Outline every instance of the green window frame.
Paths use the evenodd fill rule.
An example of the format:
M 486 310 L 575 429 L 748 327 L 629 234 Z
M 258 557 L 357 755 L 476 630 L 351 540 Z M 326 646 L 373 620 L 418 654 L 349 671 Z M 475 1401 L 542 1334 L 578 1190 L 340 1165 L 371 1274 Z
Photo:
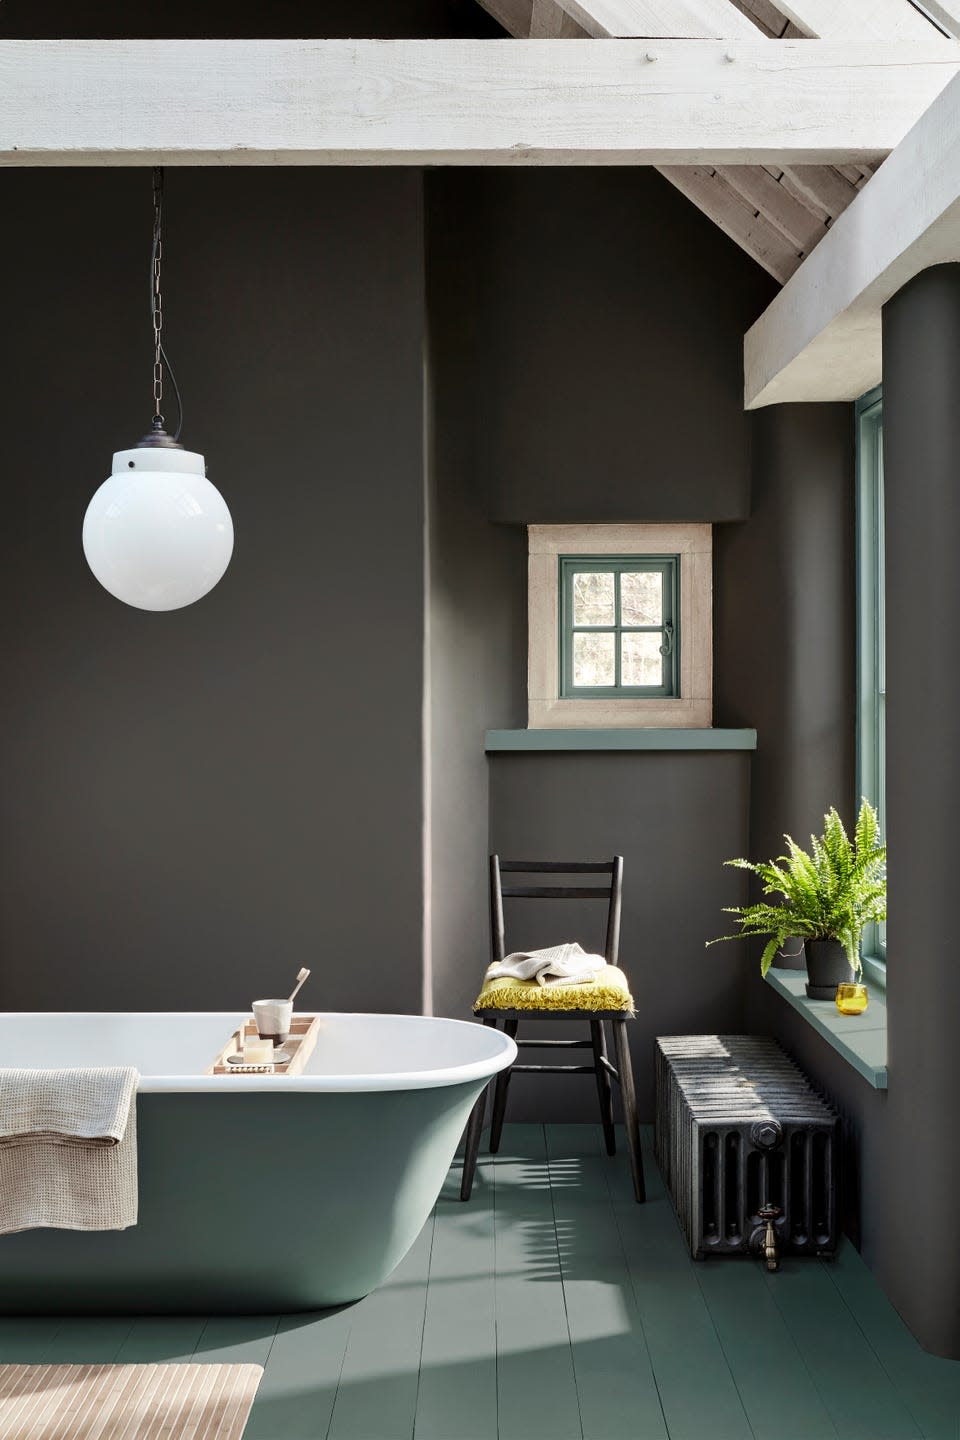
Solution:
M 857 766 L 858 797 L 865 796 L 877 809 L 881 833 L 886 834 L 886 792 L 885 715 L 883 438 L 882 392 L 878 387 L 857 401 L 857 575 L 858 609 L 858 709 Z M 863 958 L 868 965 L 883 966 L 886 962 L 886 924 L 868 926 L 863 942 Z
M 560 697 L 590 699 L 680 697 L 680 559 L 679 555 L 573 556 L 561 555 L 559 559 L 560 667 Z M 575 683 L 575 653 L 580 635 L 613 635 L 613 683 L 594 685 Z M 624 619 L 624 576 L 659 574 L 661 607 L 655 623 L 634 623 Z M 630 684 L 623 681 L 624 656 L 631 636 L 645 634 L 660 638 L 656 647 L 661 658 L 662 683 Z M 595 623 L 584 623 L 575 610 L 575 576 L 583 574 L 611 575 L 613 604 L 609 615 Z

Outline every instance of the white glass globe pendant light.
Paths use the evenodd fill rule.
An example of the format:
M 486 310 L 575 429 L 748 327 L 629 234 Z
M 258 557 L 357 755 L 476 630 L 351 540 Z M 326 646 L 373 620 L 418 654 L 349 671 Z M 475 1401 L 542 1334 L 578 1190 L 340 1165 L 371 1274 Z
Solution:
M 234 536 L 230 512 L 220 492 L 206 479 L 204 456 L 184 449 L 179 441 L 184 416 L 180 393 L 162 341 L 163 316 L 161 288 L 163 171 L 153 170 L 153 234 L 150 270 L 150 306 L 154 343 L 153 398 L 154 412 L 150 430 L 134 447 L 114 453 L 111 474 L 90 500 L 83 524 L 83 547 L 87 562 L 100 584 L 117 599 L 142 610 L 167 611 L 189 606 L 211 590 L 223 576 L 231 558 Z M 165 431 L 162 407 L 164 376 L 168 376 L 177 402 L 178 424 L 172 437 Z

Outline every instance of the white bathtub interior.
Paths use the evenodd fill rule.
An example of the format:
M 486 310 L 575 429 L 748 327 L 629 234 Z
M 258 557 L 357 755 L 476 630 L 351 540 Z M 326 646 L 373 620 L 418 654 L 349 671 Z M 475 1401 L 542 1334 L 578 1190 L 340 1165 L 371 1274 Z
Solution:
M 493 1073 L 510 1063 L 517 1053 L 513 1041 L 501 1032 L 472 1023 L 436 1017 L 322 1013 L 320 1037 L 303 1073 L 294 1077 L 264 1075 L 206 1076 L 203 1072 L 245 1017 L 244 1012 L 38 1013 L 0 1013 L 0 1044 L 5 1068 L 47 1068 L 129 1065 L 141 1072 L 141 1091 L 223 1089 L 238 1094 L 252 1089 L 319 1090 L 339 1091 L 415 1088 L 466 1082 Z

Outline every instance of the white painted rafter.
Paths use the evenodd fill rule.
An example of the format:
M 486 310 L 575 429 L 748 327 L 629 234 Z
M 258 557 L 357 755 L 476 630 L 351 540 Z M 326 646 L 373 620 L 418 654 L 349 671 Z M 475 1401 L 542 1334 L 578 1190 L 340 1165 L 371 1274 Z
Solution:
M 726 0 L 543 0 L 543 3 L 553 3 L 572 18 L 590 37 L 651 38 L 756 38 L 756 26 Z
M 960 77 L 934 102 L 746 334 L 744 354 L 746 408 L 784 402 L 852 399 L 872 388 L 881 378 L 881 307 L 912 277 L 932 265 L 960 261 Z
M 884 157 L 960 67 L 960 45 L 943 39 L 920 47 L 760 40 L 751 42 L 672 40 L 571 44 L 559 40 L 447 41 L 294 40 L 0 41 L 0 165 L 255 164 L 801 164 L 871 162 Z
M 839 39 L 876 39 L 903 42 L 921 42 L 942 33 L 910 0 L 776 0 L 777 8 L 793 21 L 803 34 L 813 37 Z

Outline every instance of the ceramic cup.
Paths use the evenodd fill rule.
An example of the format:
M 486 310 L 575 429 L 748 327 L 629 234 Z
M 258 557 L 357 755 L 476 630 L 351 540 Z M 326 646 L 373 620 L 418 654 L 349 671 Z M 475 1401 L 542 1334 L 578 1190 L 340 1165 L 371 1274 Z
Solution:
M 255 1001 L 252 1006 L 254 1019 L 256 1023 L 259 1037 L 272 1040 L 275 1046 L 281 1046 L 289 1036 L 293 1006 L 289 999 L 267 999 Z

